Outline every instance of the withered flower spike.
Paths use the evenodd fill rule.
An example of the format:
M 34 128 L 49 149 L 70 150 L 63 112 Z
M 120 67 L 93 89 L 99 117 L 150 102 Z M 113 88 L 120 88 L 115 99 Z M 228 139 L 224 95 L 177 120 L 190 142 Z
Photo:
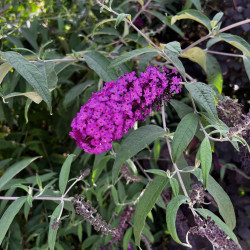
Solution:
M 124 164 L 121 169 L 121 172 L 123 176 L 126 180 L 128 182 L 141 182 L 142 179 L 141 176 L 133 176 L 127 166 Z

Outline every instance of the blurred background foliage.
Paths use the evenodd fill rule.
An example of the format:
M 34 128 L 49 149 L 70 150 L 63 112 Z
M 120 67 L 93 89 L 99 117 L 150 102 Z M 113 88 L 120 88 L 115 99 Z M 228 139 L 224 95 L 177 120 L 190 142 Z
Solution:
M 0 101 L 0 176 L 10 165 L 26 156 L 32 157 L 39 155 L 44 157 L 34 162 L 18 175 L 18 179 L 12 180 L 9 185 L 21 184 L 35 186 L 35 175 L 39 175 L 45 185 L 48 184 L 47 195 L 59 189 L 55 182 L 66 156 L 72 153 L 78 155 L 71 168 L 70 178 L 79 175 L 80 170 L 96 167 L 100 162 L 106 167 L 98 180 L 98 189 L 92 184 L 90 188 L 85 184 L 76 186 L 71 195 L 84 191 L 88 198 L 107 221 L 111 218 L 112 212 L 121 213 L 121 207 L 115 205 L 112 195 L 105 189 L 109 183 L 113 157 L 88 155 L 75 146 L 75 142 L 69 137 L 70 123 L 80 108 L 89 98 L 92 92 L 98 91 L 103 83 L 95 72 L 81 59 L 86 51 L 98 51 L 111 60 L 114 59 L 124 51 L 148 46 L 147 42 L 132 29 L 122 22 L 115 30 L 113 22 L 101 22 L 112 17 L 109 13 L 100 11 L 94 0 L 42 0 L 2 0 L 0 4 L 0 51 L 8 51 L 14 49 L 30 60 L 48 60 L 59 59 L 53 65 L 58 78 L 57 84 L 52 93 L 52 115 L 44 102 L 37 104 L 24 96 L 18 96 Z M 206 34 L 206 29 L 198 23 L 186 19 L 171 27 L 169 17 L 186 8 L 195 7 L 191 1 L 177 0 L 162 1 L 152 0 L 146 11 L 135 20 L 135 24 L 153 39 L 156 44 L 165 43 L 178 40 L 184 48 Z M 226 170 L 227 163 L 231 163 L 247 175 L 250 173 L 249 161 L 243 169 L 241 159 L 228 142 L 215 147 L 213 173 L 230 195 L 236 209 L 238 225 L 235 232 L 245 247 L 250 240 L 250 219 L 245 217 L 250 214 L 249 183 L 245 177 L 232 170 Z M 46 249 L 49 223 L 48 217 L 57 205 L 50 202 L 42 202 L 34 201 L 31 210 L 27 205 L 14 221 L 4 243 L 4 249 Z M 99 237 L 97 233 L 93 232 L 89 224 L 76 218 L 71 206 L 67 206 L 66 216 L 58 232 L 59 240 L 56 244 L 56 249 L 86 249 L 111 248 L 108 237 Z M 250 85 L 241 58 L 215 55 L 220 64 L 223 80 L 223 94 L 236 98 L 243 105 L 246 113 L 250 106 Z M 224 12 L 222 27 L 250 17 L 250 2 L 246 0 L 233 1 L 229 0 L 219 1 L 206 0 L 201 1 L 203 13 L 212 18 L 219 10 Z M 145 233 L 157 249 L 185 249 L 172 241 L 166 229 L 164 216 L 154 211 L 152 219 L 147 221 L 152 233 L 149 232 L 146 225 Z M 144 150 L 136 157 L 145 168 L 155 167 L 165 169 L 171 164 L 160 160 L 168 158 L 163 142 L 156 141 L 152 151 Z M 1 85 L 1 90 L 4 95 L 15 92 L 24 93 L 32 89 L 16 71 L 12 70 L 4 78 Z M 141 72 L 154 60 L 161 60 L 153 55 L 146 54 L 136 61 L 132 61 L 115 69 L 118 75 L 134 70 Z M 126 186 L 126 182 L 119 182 L 118 189 L 119 197 L 134 199 L 147 181 L 144 177 L 142 182 Z M 114 0 L 113 6 L 117 11 L 131 14 L 132 19 L 141 8 L 140 1 Z M 186 72 L 201 81 L 206 81 L 206 74 L 198 64 L 182 59 Z M 250 24 L 235 28 L 232 32 L 249 41 Z M 170 129 L 175 128 L 179 119 L 175 111 L 168 106 L 168 125 Z M 213 46 L 213 50 L 236 53 L 237 49 L 224 43 L 218 43 Z M 194 239 L 195 249 L 209 249 L 209 243 L 203 240 Z M 197 149 L 195 139 L 190 145 L 187 158 L 193 158 Z M 146 123 L 161 124 L 161 118 L 156 112 Z M 177 224 L 177 230 L 180 235 L 185 228 L 182 218 L 184 211 Z M 7 195 L 23 195 L 23 190 L 14 187 Z M 188 103 L 184 92 L 176 98 Z M 0 213 L 4 212 L 4 205 L 0 206 Z M 90 176 L 89 183 L 94 183 Z M 114 224 L 119 223 L 114 219 Z M 201 46 L 205 48 L 205 43 Z

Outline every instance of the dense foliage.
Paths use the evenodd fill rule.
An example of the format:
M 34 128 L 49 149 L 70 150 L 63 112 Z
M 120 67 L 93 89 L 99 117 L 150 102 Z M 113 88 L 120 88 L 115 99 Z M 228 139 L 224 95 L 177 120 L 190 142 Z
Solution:
M 247 249 L 250 245 L 250 201 L 249 197 L 250 161 L 250 114 L 249 110 L 250 47 L 248 43 L 250 26 L 249 14 L 250 6 L 247 1 L 181 0 L 176 1 L 142 0 L 133 1 L 107 0 L 92 1 L 79 0 L 35 1 L 3 0 L 0 4 L 0 233 L 0 245 L 4 249 L 137 249 L 140 245 L 141 249 Z

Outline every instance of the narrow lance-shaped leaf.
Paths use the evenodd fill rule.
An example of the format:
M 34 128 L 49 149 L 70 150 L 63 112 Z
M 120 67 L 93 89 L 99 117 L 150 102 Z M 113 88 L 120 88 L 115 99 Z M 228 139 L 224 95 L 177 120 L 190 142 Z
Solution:
M 193 113 L 194 112 L 193 108 L 192 108 L 186 104 L 180 101 L 172 99 L 170 103 L 176 111 L 178 115 L 181 119 L 187 114 L 189 113 Z
M 209 30 L 211 30 L 211 27 L 209 18 L 200 12 L 196 10 L 190 9 L 189 10 L 185 10 L 178 13 L 176 14 L 178 15 L 173 16 L 171 20 L 171 24 L 174 24 L 177 20 L 186 19 L 191 19 L 196 21 L 204 25 Z
M 118 26 L 123 19 L 127 17 L 131 20 L 131 15 L 129 14 L 122 13 L 118 15 L 116 19 L 115 27 L 115 29 L 117 25 Z
M 174 196 L 177 196 L 179 193 L 179 185 L 178 181 L 174 178 L 170 178 L 170 183 Z
M 6 170 L 0 179 L 0 190 L 2 189 L 4 185 L 8 183 L 12 178 L 25 168 L 32 162 L 39 158 L 40 158 L 40 156 L 38 157 L 24 159 L 20 161 L 15 163 Z
M 113 81 L 111 80 L 115 80 L 119 77 L 114 69 L 109 69 L 108 67 L 110 63 L 110 61 L 104 56 L 100 53 L 96 51 L 92 51 L 87 53 L 83 56 L 87 63 L 89 67 L 97 73 L 99 77 L 103 79 L 106 82 Z
M 167 133 L 161 127 L 154 125 L 148 125 L 140 128 L 134 131 L 122 142 L 120 150 L 117 154 L 116 157 L 113 167 L 112 174 L 112 179 L 113 183 L 114 183 L 118 176 L 121 167 L 124 162 L 135 155 L 156 139 L 165 135 Z
M 0 86 L 1 84 L 1 83 L 4 78 L 7 74 L 12 68 L 12 66 L 8 63 L 6 62 L 0 65 Z
M 201 5 L 200 0 L 192 0 L 192 2 L 196 8 L 197 10 L 201 12 L 202 10 L 201 9 Z
M 118 57 L 118 58 L 111 62 L 111 65 L 110 63 L 109 68 L 113 68 L 133 58 L 142 54 L 147 53 L 153 52 L 157 52 L 159 51 L 154 48 L 144 48 L 140 49 L 137 49 L 126 53 Z
M 127 229 L 125 234 L 123 238 L 123 250 L 127 250 L 128 248 L 129 243 L 131 239 L 132 233 L 132 227 L 131 227 Z
M 243 61 L 247 75 L 248 75 L 249 80 L 250 82 L 250 57 L 248 57 L 244 55 L 243 57 Z
M 61 194 L 65 194 L 64 193 L 66 189 L 67 184 L 69 176 L 69 175 L 71 164 L 75 155 L 74 154 L 70 154 L 67 158 L 63 164 L 63 165 L 60 172 L 59 179 L 59 188 L 61 192 Z
M 66 94 L 64 98 L 63 105 L 66 107 L 70 105 L 74 100 L 75 102 L 76 97 L 77 97 L 81 94 L 89 87 L 95 82 L 91 80 L 89 80 L 85 82 L 77 85 L 70 89 Z
M 25 96 L 27 97 L 34 102 L 38 104 L 42 101 L 42 98 L 38 93 L 34 92 L 29 92 L 21 93 L 17 92 L 13 92 L 3 97 L 4 99 L 5 100 L 9 98 L 15 97 L 18 96 Z
M 207 183 L 207 188 L 208 192 L 212 195 L 218 206 L 219 211 L 226 224 L 233 230 L 235 228 L 236 224 L 236 219 L 235 215 L 234 208 L 230 199 L 226 192 L 223 189 L 215 180 L 212 176 L 209 175 Z
M 207 182 L 209 174 L 211 168 L 212 160 L 212 152 L 210 143 L 208 138 L 206 137 L 205 137 L 202 142 L 200 148 L 200 154 L 201 166 L 204 183 L 205 188 L 207 186 Z
M 187 201 L 188 198 L 183 195 L 177 195 L 179 196 L 175 196 L 168 204 L 166 210 L 166 217 L 167 227 L 170 234 L 175 241 L 180 244 L 187 247 L 191 247 L 189 244 L 185 243 L 183 243 L 180 241 L 176 231 L 176 224 L 175 226 L 177 212 L 180 206 Z
M 187 58 L 192 61 L 198 63 L 206 72 L 206 55 L 204 51 L 202 49 L 198 47 L 194 47 L 192 48 L 191 48 L 185 52 L 181 55 L 182 57 Z
M 58 229 L 54 229 L 52 228 L 53 224 L 58 217 L 59 217 L 62 207 L 62 203 L 60 203 L 56 208 L 53 213 L 51 217 L 49 226 L 48 241 L 49 248 L 50 250 L 54 250 L 56 238 L 57 233 Z
M 150 170 L 145 170 L 145 172 L 150 173 L 157 175 L 162 176 L 166 178 L 168 178 L 167 175 L 168 174 L 164 171 L 159 169 L 148 169 Z
M 168 181 L 168 179 L 164 177 L 160 176 L 156 176 L 148 186 L 144 192 L 137 205 L 134 217 L 134 230 L 135 242 L 137 246 L 140 246 L 140 239 L 141 235 L 145 222 L 146 218 L 148 214 L 152 209 L 161 193 Z
M 206 65 L 207 65 L 206 69 L 207 79 L 206 79 L 209 85 L 214 85 L 218 90 L 220 94 L 222 93 L 223 83 L 223 79 L 221 70 L 220 65 L 215 57 L 209 54 L 206 54 Z
M 216 107 L 214 97 L 211 95 L 216 95 L 215 91 L 212 88 L 205 84 L 201 82 L 195 82 L 197 83 L 187 84 L 185 85 L 186 89 L 187 89 L 195 100 L 197 102 L 210 114 L 214 117 L 216 118 L 218 117 Z
M 116 18 L 112 18 L 108 19 L 105 19 L 98 23 L 97 23 L 92 32 L 92 34 L 95 33 L 96 29 L 103 24 L 109 22 L 116 21 Z
M 172 42 L 170 42 L 166 44 L 160 44 L 163 46 L 167 49 L 175 53 L 180 54 L 182 53 L 182 51 L 180 43 L 176 41 Z
M 1 56 L 12 66 L 15 68 L 15 69 L 34 89 L 42 98 L 47 104 L 51 109 L 51 96 L 47 83 L 45 75 L 42 74 L 35 65 L 26 60 L 22 55 L 16 52 L 8 51 L 10 52 L 0 52 Z
M 195 114 L 191 113 L 189 113 L 183 117 L 181 121 L 178 125 L 176 131 L 175 131 L 172 143 L 172 153 L 173 161 L 176 162 L 186 148 L 194 137 L 197 128 L 198 122 L 198 118 Z
M 221 39 L 235 47 L 242 51 L 246 56 L 250 57 L 250 46 L 248 42 L 242 38 L 238 36 L 227 33 L 221 33 L 217 35 L 216 36 L 216 37 Z
M 39 61 L 35 63 L 35 64 L 39 70 L 46 78 L 47 85 L 50 90 L 52 90 L 56 87 L 58 79 L 57 75 L 54 68 L 55 66 L 54 62 L 45 62 Z
M 13 202 L 12 203 L 6 210 L 0 220 L 0 229 L 1 227 L 0 234 L 0 245 L 1 245 L 4 238 L 14 218 L 21 208 L 25 202 L 26 201 L 26 197 L 21 197 L 19 198 Z

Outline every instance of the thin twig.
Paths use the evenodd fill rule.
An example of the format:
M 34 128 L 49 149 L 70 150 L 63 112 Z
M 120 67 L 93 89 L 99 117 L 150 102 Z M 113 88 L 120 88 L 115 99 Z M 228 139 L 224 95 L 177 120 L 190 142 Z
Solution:
M 151 183 L 152 180 L 148 174 L 147 175 L 147 171 L 146 173 L 143 167 L 142 167 L 138 160 L 134 160 L 134 161 L 138 166 L 146 177 Z
M 201 38 L 190 45 L 183 50 L 182 49 L 182 53 L 186 53 L 185 52 L 193 47 L 194 47 L 204 41 L 211 37 L 213 33 L 211 31 L 209 34 Z
M 228 26 L 219 30 L 218 33 L 221 33 L 228 30 L 236 27 L 239 26 L 249 23 L 250 23 L 250 19 L 246 19 L 246 20 L 241 21 Z
M 246 175 L 244 172 L 237 168 L 226 168 L 228 169 L 236 172 L 243 177 L 249 180 L 250 180 L 250 176 Z
M 172 156 L 171 149 L 170 141 L 169 141 L 168 137 L 166 137 L 166 141 L 167 145 L 171 160 L 172 160 L 175 171 L 178 177 L 178 179 L 179 181 L 184 194 L 187 197 L 189 197 L 186 189 L 184 184 L 179 170 L 177 164 L 173 162 Z M 166 120 L 165 115 L 164 100 L 162 100 L 162 116 L 163 128 L 167 133 Z
M 243 55 L 230 53 L 220 52 L 209 50 L 203 50 L 207 53 L 214 54 L 222 55 L 222 56 L 237 57 L 241 57 L 242 59 Z
M 137 18 L 146 8 L 149 4 L 150 4 L 151 0 L 148 0 L 141 8 L 138 12 L 134 17 L 132 20 L 132 23 L 134 23 L 134 22 Z
M 191 48 L 204 41 L 211 37 L 214 34 L 211 32 L 209 32 L 209 34 L 201 38 L 184 49 L 182 52 L 183 53 L 190 49 Z M 250 22 L 250 19 L 246 19 L 246 20 L 241 21 L 228 26 L 224 28 L 219 30 L 218 33 L 221 33 L 225 31 L 236 27 L 242 25 L 246 24 Z
M 32 197 L 32 200 L 44 200 L 59 201 L 65 201 L 70 202 L 73 200 L 69 198 L 57 197 Z M 14 197 L 0 196 L 0 200 L 16 200 L 20 198 L 21 197 Z

